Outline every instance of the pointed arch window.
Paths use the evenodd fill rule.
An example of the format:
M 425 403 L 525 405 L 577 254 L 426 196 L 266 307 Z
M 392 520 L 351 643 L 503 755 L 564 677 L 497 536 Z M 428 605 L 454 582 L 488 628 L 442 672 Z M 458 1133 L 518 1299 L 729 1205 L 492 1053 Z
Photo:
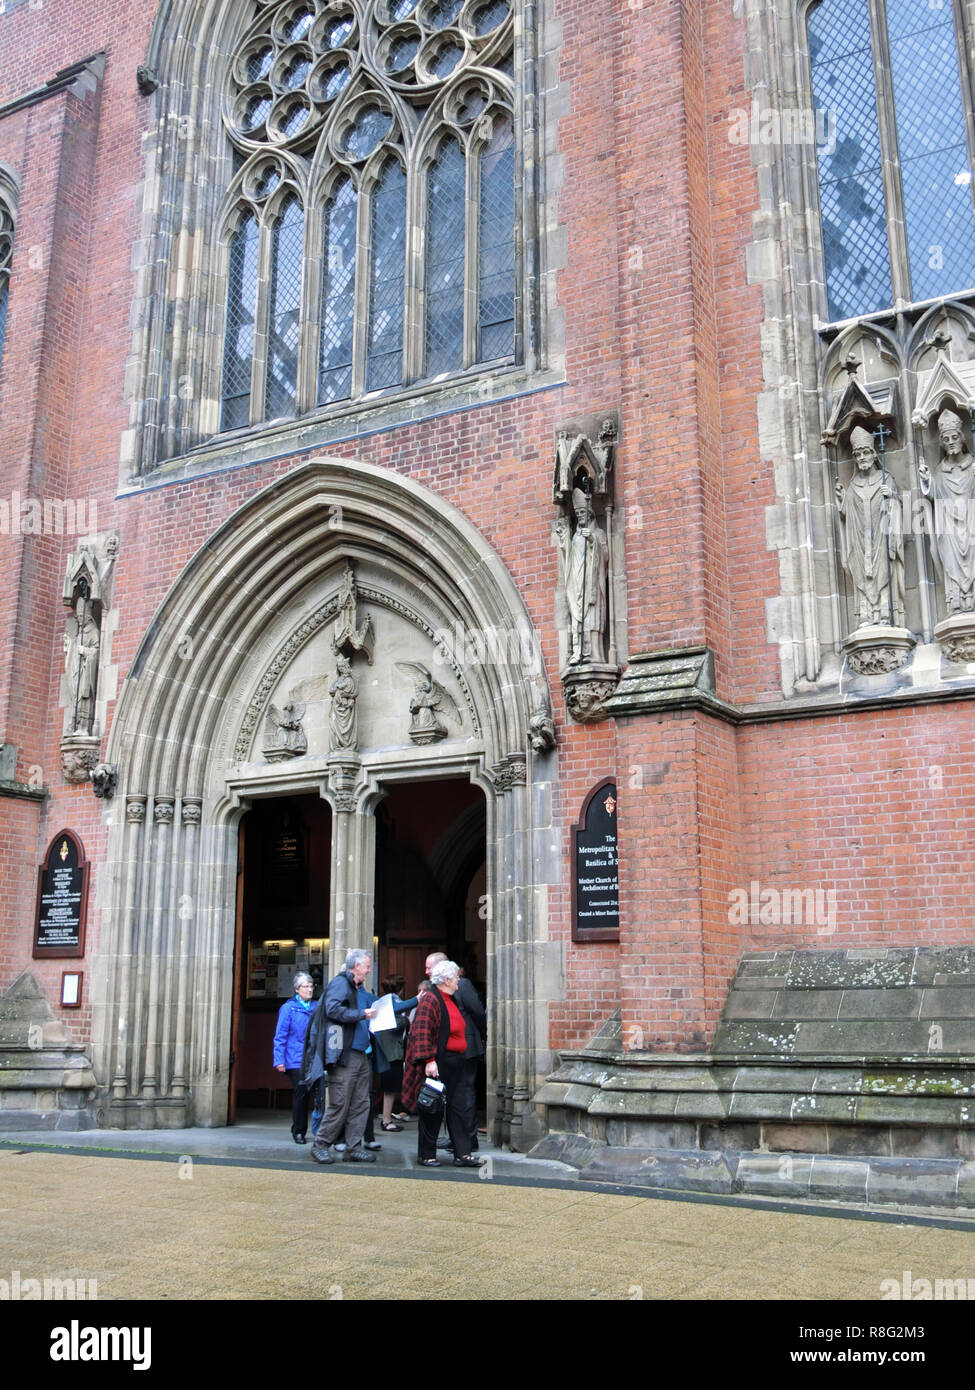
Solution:
M 2 367 L 3 351 L 6 328 L 7 311 L 13 247 L 13 237 L 14 227 L 12 211 L 0 199 L 0 367 Z
M 896 303 L 918 303 L 975 287 L 975 214 L 973 102 L 965 39 L 950 0 L 935 5 L 911 0 L 821 0 L 808 14 L 808 35 L 812 88 L 817 115 L 820 210 L 829 320 L 834 322 L 889 308 Z
M 378 0 L 361 13 L 347 0 L 279 0 L 263 9 L 243 38 L 231 66 L 225 117 L 237 167 L 224 208 L 226 285 L 220 329 L 223 339 L 221 430 L 227 431 L 517 360 L 521 343 L 513 63 L 515 28 L 511 0 Z

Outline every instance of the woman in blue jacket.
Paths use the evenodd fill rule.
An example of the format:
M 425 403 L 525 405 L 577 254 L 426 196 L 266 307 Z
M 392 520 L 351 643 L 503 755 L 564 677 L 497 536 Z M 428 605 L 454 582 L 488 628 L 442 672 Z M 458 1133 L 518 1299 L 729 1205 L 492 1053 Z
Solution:
M 287 1073 L 294 1088 L 292 1114 L 292 1135 L 295 1143 L 306 1144 L 309 1094 L 301 1079 L 302 1058 L 306 1033 L 313 1013 L 312 997 L 313 981 L 308 973 L 300 972 L 294 978 L 295 995 L 281 1007 L 273 1042 L 273 1063 L 277 1071 Z

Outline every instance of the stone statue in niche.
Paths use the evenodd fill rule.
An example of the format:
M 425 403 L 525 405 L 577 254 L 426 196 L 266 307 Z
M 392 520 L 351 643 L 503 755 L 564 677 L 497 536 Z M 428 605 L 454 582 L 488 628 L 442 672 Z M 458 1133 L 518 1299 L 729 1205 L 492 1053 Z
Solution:
M 850 438 L 855 464 L 854 476 L 846 487 L 837 481 L 836 487 L 842 544 L 842 561 L 854 587 L 857 627 L 875 626 L 904 627 L 904 570 L 900 496 L 894 480 L 884 474 L 872 434 L 858 425 L 852 430 Z
M 934 475 L 923 460 L 918 468 L 922 495 L 933 504 L 929 511 L 934 553 L 943 577 L 948 615 L 975 612 L 975 461 L 965 442 L 961 418 L 947 408 L 938 417 L 938 426 L 941 454 L 938 467 Z
M 70 722 L 72 732 L 91 736 L 93 729 L 101 636 L 97 613 L 89 595 L 83 587 L 76 596 L 73 606 L 73 619 L 68 619 L 68 629 L 64 637 L 64 645 L 72 715 Z
M 576 486 L 571 493 L 574 526 L 564 514 L 556 521 L 556 535 L 560 554 L 563 583 L 569 617 L 569 664 L 604 663 L 608 613 L 607 588 L 609 549 L 606 535 L 593 514 L 591 497 Z
M 424 745 L 439 741 L 447 736 L 448 730 L 438 717 L 440 712 L 460 725 L 462 721 L 459 709 L 449 692 L 433 678 L 430 672 L 422 663 L 396 662 L 397 669 L 415 681 L 414 693 L 410 701 L 409 710 L 411 718 L 409 732 L 410 740 L 417 744 Z
M 265 723 L 263 751 L 268 763 L 304 755 L 307 751 L 307 738 L 301 724 L 306 710 L 305 704 L 289 699 L 280 710 L 272 703 L 269 708 Z
M 355 751 L 357 746 L 357 708 L 358 684 L 352 674 L 350 658 L 339 651 L 336 656 L 336 677 L 329 690 L 331 709 L 329 718 L 330 734 L 330 749 L 334 752 L 344 752 Z

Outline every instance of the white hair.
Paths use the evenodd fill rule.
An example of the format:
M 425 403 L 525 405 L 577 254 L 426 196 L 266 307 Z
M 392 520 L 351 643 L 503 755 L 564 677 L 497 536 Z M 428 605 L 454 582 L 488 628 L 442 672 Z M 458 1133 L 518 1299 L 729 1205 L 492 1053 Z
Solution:
M 293 984 L 293 988 L 296 992 L 302 985 L 314 983 L 312 978 L 307 972 L 298 972 L 294 977 Z
M 351 972 L 360 961 L 367 960 L 371 960 L 371 952 L 360 948 L 349 950 L 345 962 L 345 970 Z
M 460 968 L 455 962 L 445 959 L 434 966 L 431 971 L 430 976 L 431 984 L 440 985 L 460 975 Z

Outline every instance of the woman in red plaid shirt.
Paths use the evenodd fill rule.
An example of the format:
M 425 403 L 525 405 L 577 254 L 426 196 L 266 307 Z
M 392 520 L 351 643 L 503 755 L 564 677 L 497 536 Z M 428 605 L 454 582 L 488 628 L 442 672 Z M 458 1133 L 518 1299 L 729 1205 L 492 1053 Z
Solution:
M 465 1075 L 464 1059 L 467 1048 L 467 1020 L 454 1000 L 460 976 L 459 966 L 451 961 L 441 961 L 433 967 L 430 976 L 432 988 L 421 995 L 410 1029 L 405 1060 L 402 1099 L 407 1110 L 414 1111 L 420 1089 L 427 1078 L 439 1079 L 445 1086 L 446 1121 L 454 1154 L 454 1166 L 477 1168 L 483 1160 L 470 1153 L 470 1139 L 464 1119 L 471 1103 L 470 1084 Z M 418 1166 L 440 1167 L 435 1151 L 440 1119 L 432 1119 L 422 1110 L 418 1110 Z

